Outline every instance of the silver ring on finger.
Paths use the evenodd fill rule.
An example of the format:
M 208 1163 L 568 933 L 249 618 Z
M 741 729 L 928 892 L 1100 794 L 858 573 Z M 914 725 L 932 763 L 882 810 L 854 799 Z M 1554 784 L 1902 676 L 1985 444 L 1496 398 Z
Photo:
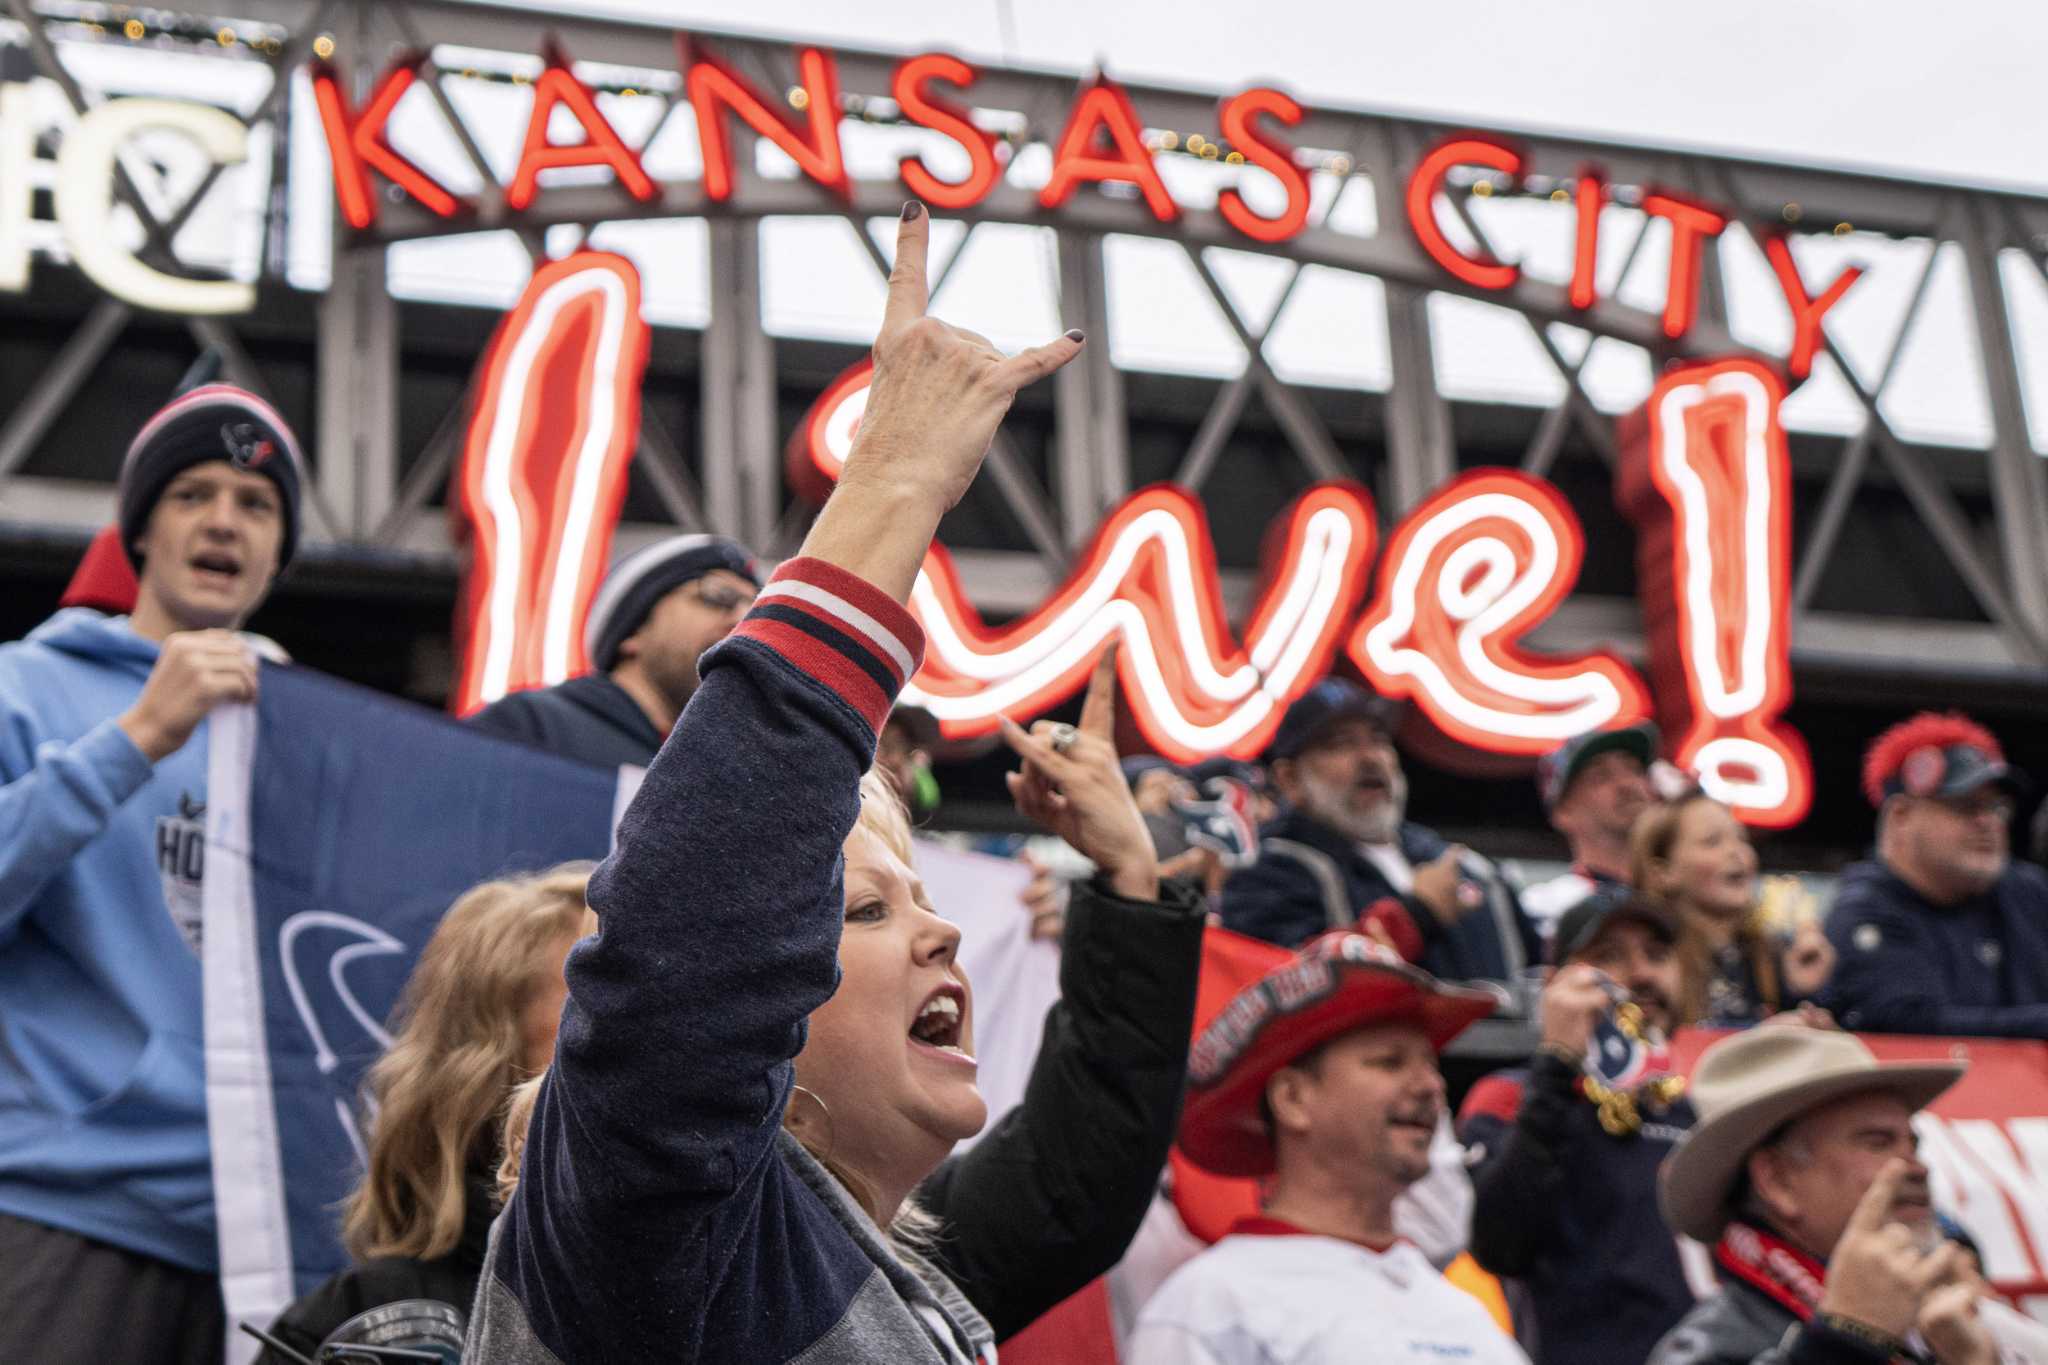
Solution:
M 1049 732 L 1049 741 L 1055 752 L 1063 756 L 1067 755 L 1079 738 L 1079 730 L 1071 724 L 1060 722 L 1051 726 Z

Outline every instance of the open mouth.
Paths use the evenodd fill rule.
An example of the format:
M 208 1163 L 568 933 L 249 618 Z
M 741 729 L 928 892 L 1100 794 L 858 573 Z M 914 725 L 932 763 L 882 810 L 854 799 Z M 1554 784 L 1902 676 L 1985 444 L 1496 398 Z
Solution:
M 1391 781 L 1385 773 L 1371 772 L 1360 777 L 1356 788 L 1362 793 L 1374 796 L 1383 796 L 1391 792 Z
M 234 582 L 241 574 L 241 562 L 237 557 L 221 551 L 204 551 L 192 556 L 188 562 L 199 581 L 226 584 Z
M 961 1045 L 964 1017 L 965 995 L 961 987 L 951 982 L 936 989 L 925 1001 L 909 1027 L 908 1036 L 913 1043 L 971 1061 L 971 1057 Z

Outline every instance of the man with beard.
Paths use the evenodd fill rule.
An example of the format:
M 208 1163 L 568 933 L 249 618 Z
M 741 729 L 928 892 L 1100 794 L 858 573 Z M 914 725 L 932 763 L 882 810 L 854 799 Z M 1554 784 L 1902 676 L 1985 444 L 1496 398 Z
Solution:
M 600 766 L 649 765 L 698 686 L 698 658 L 727 635 L 752 606 L 762 580 L 750 551 L 726 538 L 707 535 L 682 535 L 655 543 L 623 558 L 610 569 L 593 602 L 584 639 L 593 672 L 552 687 L 511 694 L 473 714 L 468 722 L 477 729 Z
M 1655 1198 L 1657 1168 L 1694 1119 L 1667 1052 L 1681 987 L 1677 925 L 1667 912 L 1618 888 L 1596 892 L 1563 915 L 1553 944 L 1559 968 L 1542 994 L 1542 1045 L 1530 1066 L 1489 1076 L 1476 1083 L 1463 1104 L 1459 1135 L 1469 1150 L 1476 1198 L 1469 1249 L 1484 1269 L 1521 1280 L 1533 1310 L 1536 1358 L 1575 1365 L 1637 1365 L 1694 1303 L 1671 1232 L 1644 1212 Z
M 1526 1365 L 1526 1358 L 1475 1299 L 1449 1284 L 1395 1228 L 1394 1199 L 1430 1171 L 1429 1154 L 1446 1095 L 1437 1055 L 1448 1041 L 1498 1004 L 1495 991 L 1443 985 L 1361 934 L 1328 933 L 1239 994 L 1198 1038 L 1190 1054 L 1189 1093 L 1180 1128 L 1180 1148 L 1195 1163 L 1222 1176 L 1269 1177 L 1263 1209 L 1172 1275 L 1142 1310 L 1124 1356 L 1133 1365 L 1340 1365 L 1356 1361 L 1458 1359 L 1478 1365 Z
M 1698 1122 L 1664 1164 L 1659 1204 L 1670 1227 L 1713 1247 L 1720 1293 L 1700 1304 L 1655 1348 L 1648 1365 L 1880 1365 L 1899 1360 L 1947 1365 L 1993 1365 L 1997 1351 L 1976 1312 L 1977 1281 L 1965 1274 L 1961 1248 L 1940 1236 L 1930 1202 L 1927 1168 L 1917 1159 L 1912 1116 L 1953 1084 L 1966 1068 L 1960 1061 L 1879 1063 L 1860 1039 L 1832 1030 L 1777 1023 L 1734 1034 L 1708 1048 L 1695 1068 L 1692 1091 Z
M 1996 738 L 1960 714 L 1921 713 L 1879 735 L 1865 755 L 1864 792 L 1878 809 L 1877 859 L 1850 866 L 1843 875 L 1825 928 L 1838 960 L 1823 1002 L 1850 1029 L 1940 1035 L 2048 1037 L 2048 871 L 2009 857 L 2009 828 L 2023 777 L 2006 763 Z
M 1325 931 L 1360 926 L 1439 978 L 1511 980 L 1540 958 L 1539 942 L 1512 889 L 1490 862 L 1420 826 L 1405 822 L 1407 784 L 1392 740 L 1389 704 L 1349 681 L 1327 677 L 1291 704 L 1267 752 L 1268 771 L 1286 809 L 1262 831 L 1259 861 L 1231 877 L 1223 889 L 1222 920 L 1233 931 L 1291 947 Z
M 1538 762 L 1535 781 L 1552 825 L 1568 842 L 1572 864 L 1568 872 L 1522 889 L 1521 904 L 1546 939 L 1565 912 L 1602 889 L 1628 886 L 1630 833 L 1636 818 L 1655 798 L 1648 771 L 1658 752 L 1658 732 L 1653 725 L 1645 723 L 1577 734 Z

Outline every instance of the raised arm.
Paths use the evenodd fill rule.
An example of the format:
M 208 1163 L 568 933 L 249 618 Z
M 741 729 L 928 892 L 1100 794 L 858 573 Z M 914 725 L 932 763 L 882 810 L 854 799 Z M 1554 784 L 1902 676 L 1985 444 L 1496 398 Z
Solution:
M 1006 360 L 983 340 L 924 317 L 927 225 L 920 205 L 906 207 L 869 410 L 840 482 L 798 556 L 775 573 L 746 619 L 703 660 L 703 680 L 622 820 L 614 853 L 593 875 L 589 897 L 601 931 L 570 957 L 570 995 L 553 1064 L 537 1105 L 495 1271 L 530 1305 L 540 1296 L 562 1315 L 624 1314 L 643 1324 L 666 1312 L 699 1215 L 756 1181 L 770 1155 L 808 1015 L 835 991 L 842 918 L 841 847 L 858 814 L 858 784 L 889 706 L 919 662 L 922 634 L 903 607 L 939 518 L 966 489 L 1015 390 L 1072 357 L 1078 336 Z

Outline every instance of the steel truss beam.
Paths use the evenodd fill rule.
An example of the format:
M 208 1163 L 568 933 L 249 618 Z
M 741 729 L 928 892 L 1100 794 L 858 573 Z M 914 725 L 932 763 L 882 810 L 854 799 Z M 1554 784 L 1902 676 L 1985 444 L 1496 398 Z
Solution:
M 2020 668 L 2048 666 L 2048 467 L 2032 447 L 2000 253 L 2017 248 L 2048 279 L 2048 198 L 1531 133 L 1515 135 L 1531 174 L 1563 183 L 1594 162 L 1617 188 L 1675 187 L 1734 208 L 1754 235 L 1782 228 L 1795 214 L 1928 242 L 1928 261 L 1875 379 L 1858 376 L 1831 335 L 1823 343 L 1865 412 L 1846 441 L 1796 570 L 1797 651 L 1899 663 L 1906 631 L 1953 645 L 1941 656 Z M 696 216 L 710 220 L 711 319 L 702 339 L 697 476 L 653 412 L 643 414 L 640 465 L 672 526 L 726 531 L 775 552 L 794 544 L 808 513 L 783 499 L 774 348 L 762 327 L 759 220 L 784 215 L 841 217 L 882 271 L 889 262 L 865 224 L 895 215 L 903 193 L 893 177 L 855 180 L 845 197 L 757 170 L 751 133 L 733 129 L 738 184 L 729 203 L 710 203 L 697 183 L 671 184 L 645 205 L 606 185 L 554 186 L 515 218 L 450 90 L 462 76 L 434 60 L 449 45 L 529 60 L 549 34 L 576 60 L 662 73 L 647 95 L 663 102 L 641 146 L 651 145 L 679 103 L 673 35 L 658 25 L 453 0 L 228 0 L 231 17 L 263 21 L 289 34 L 257 118 L 283 123 L 288 73 L 328 31 L 359 103 L 390 52 L 426 52 L 421 84 L 484 187 L 472 215 L 449 223 L 406 200 L 382 203 L 377 233 L 338 237 L 332 285 L 320 308 L 315 482 L 309 541 L 341 548 L 379 546 L 447 557 L 446 520 L 423 511 L 458 450 L 462 404 L 450 411 L 403 481 L 397 441 L 398 316 L 384 284 L 383 246 L 395 241 L 510 225 L 538 261 L 549 225 Z M 1657 316 L 1606 297 L 1589 310 L 1572 309 L 1563 287 L 1525 276 L 1509 291 L 1488 294 L 1449 278 L 1403 230 L 1405 173 L 1423 149 L 1461 128 L 1427 120 L 1320 107 L 1292 132 L 1299 145 L 1347 158 L 1372 194 L 1380 229 L 1369 236 L 1340 230 L 1329 219 L 1348 181 L 1339 181 L 1316 222 L 1288 243 L 1264 248 L 1201 209 L 1161 225 L 1138 199 L 1085 193 L 1048 215 L 1027 186 L 1005 183 L 963 216 L 969 233 L 933 280 L 937 296 L 983 222 L 1054 228 L 1061 315 L 1098 341 L 1057 379 L 1052 489 L 1000 438 L 989 460 L 992 485 L 1033 546 L 1032 555 L 958 554 L 978 601 L 997 613 L 1035 605 L 1104 510 L 1130 491 L 1123 377 L 1111 360 L 1104 238 L 1117 233 L 1175 240 L 1246 353 L 1242 371 L 1219 388 L 1176 470 L 1195 489 L 1208 482 L 1255 392 L 1313 478 L 1358 477 L 1302 389 L 1278 377 L 1266 350 L 1308 264 L 1376 277 L 1384 289 L 1392 374 L 1381 498 L 1391 516 L 1410 508 L 1458 467 L 1448 405 L 1438 385 L 1428 311 L 1432 294 L 1459 294 L 1518 311 L 1563 381 L 1563 398 L 1538 421 L 1521 467 L 1547 474 L 1572 432 L 1612 463 L 1614 431 L 1581 382 L 1595 345 L 1642 347 L 1655 361 L 1743 352 L 1728 331 L 1719 249 L 1704 259 L 1701 322 L 1680 344 L 1667 339 Z M 1946 242 L 1959 243 L 1995 431 L 1986 459 L 1996 518 L 1996 554 L 1986 554 L 1943 472 L 1904 447 L 1879 410 L 1926 299 L 1935 259 Z M 1986 629 L 1927 621 L 1881 631 L 1809 608 L 1875 451 L 1994 624 Z M 0 429 L 0 514 L 76 524 L 105 515 L 106 491 L 24 478 L 15 473 L 120 338 L 129 310 L 109 301 L 95 306 Z M 1073 74 L 987 69 L 974 88 L 975 105 L 1020 116 L 1033 144 L 1055 136 L 1079 81 Z M 1257 323 L 1235 305 L 1214 271 L 1210 247 L 1280 256 L 1294 266 L 1269 317 Z M 792 85 L 795 44 L 733 35 L 697 35 L 766 90 Z M 1133 85 L 1135 104 L 1150 126 L 1193 130 L 1214 124 L 1215 93 Z M 129 165 L 116 188 L 143 224 L 154 253 L 174 266 L 176 233 L 214 183 L 155 213 Z M 88 102 L 32 0 L 0 0 L 28 29 L 36 61 L 82 111 Z M 1539 641 L 1560 646 L 1625 637 L 1608 611 L 1572 602 Z M 899 54 L 835 48 L 845 91 L 883 94 Z M 255 366 L 227 323 L 191 323 L 195 342 L 220 346 L 237 377 L 256 383 Z M 1460 193 L 1444 198 L 1476 244 L 1493 249 Z M 1649 233 L 1646 219 L 1627 249 L 1626 280 Z M 1564 326 L 1586 338 L 1574 359 L 1555 330 Z M 627 545 L 661 528 L 623 527 Z

